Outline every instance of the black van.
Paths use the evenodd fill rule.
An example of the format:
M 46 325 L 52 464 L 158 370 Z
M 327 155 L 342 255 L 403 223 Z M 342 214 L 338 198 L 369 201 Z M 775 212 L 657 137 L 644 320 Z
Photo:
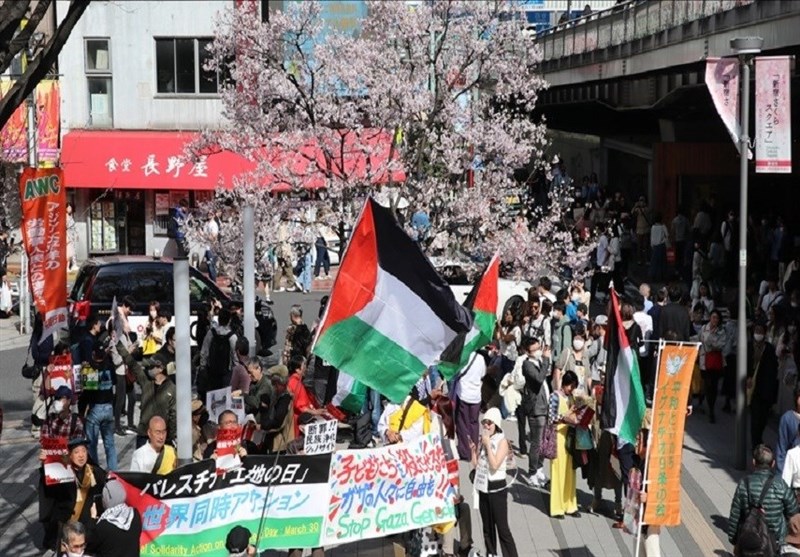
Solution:
M 109 318 L 114 297 L 119 302 L 126 296 L 131 296 L 137 304 L 129 318 L 132 331 L 136 332 L 139 338 L 143 337 L 147 320 L 149 303 L 157 300 L 162 310 L 174 316 L 173 265 L 172 258 L 157 258 L 145 256 L 110 256 L 88 259 L 81 267 L 68 299 L 70 319 L 70 331 L 75 332 L 81 329 L 86 319 L 93 313 L 104 319 Z M 194 267 L 190 267 L 190 307 L 192 344 L 198 342 L 195 336 L 195 322 L 202 305 L 216 298 L 226 307 L 230 302 L 230 297 L 209 279 Z

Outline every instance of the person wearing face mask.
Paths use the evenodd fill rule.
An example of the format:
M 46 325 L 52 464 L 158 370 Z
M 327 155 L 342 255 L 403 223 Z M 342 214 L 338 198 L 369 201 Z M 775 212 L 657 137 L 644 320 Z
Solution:
M 92 519 L 92 513 L 101 513 L 104 509 L 100 495 L 106 482 L 106 472 L 98 466 L 89 463 L 89 456 L 87 447 L 88 441 L 83 438 L 70 439 L 68 446 L 68 463 L 75 475 L 76 481 L 47 486 L 44 477 L 44 468 L 40 466 L 39 491 L 39 519 L 44 525 L 44 548 L 58 551 L 59 533 L 65 524 L 71 521 L 78 521 L 85 527 L 90 526 Z M 39 460 L 44 461 L 43 453 Z
M 139 541 L 142 530 L 142 522 L 138 512 L 126 503 L 126 492 L 122 484 L 115 480 L 110 480 L 105 485 L 102 491 L 102 499 L 104 510 L 96 519 L 96 523 L 90 527 L 88 543 L 86 547 L 87 552 L 95 557 L 138 557 L 140 553 Z
M 758 323 L 753 328 L 752 344 L 747 351 L 748 361 L 747 397 L 750 408 L 751 434 L 751 440 L 754 447 L 762 443 L 762 436 L 768 420 L 771 407 L 777 401 L 778 387 L 778 364 L 775 347 L 766 340 L 764 324 Z
M 71 520 L 63 525 L 60 537 L 60 548 L 57 554 L 58 557 L 84 557 L 86 546 L 86 528 L 79 522 Z
M 547 378 L 551 370 L 550 361 L 551 352 L 548 346 L 543 351 L 540 340 L 536 338 L 524 338 L 522 344 L 523 354 L 527 354 L 527 358 L 522 364 L 522 372 L 525 379 L 521 405 L 526 416 L 529 428 L 529 451 L 528 476 L 522 476 L 522 481 L 532 487 L 544 487 L 547 482 L 540 453 L 541 440 L 545 425 L 549 406 L 549 398 L 550 392 L 547 382 Z
M 553 373 L 553 389 L 560 389 L 562 376 L 568 371 L 575 373 L 578 378 L 578 384 L 577 388 L 583 392 L 591 392 L 591 373 L 588 359 L 588 355 L 585 351 L 587 344 L 587 336 L 585 327 L 582 323 L 578 323 L 575 327 L 569 349 L 565 349 L 558 357 L 555 363 Z
M 137 448 L 147 443 L 147 432 L 150 419 L 154 416 L 160 416 L 165 419 L 167 427 L 167 443 L 172 443 L 176 438 L 177 419 L 176 414 L 176 384 L 168 380 L 166 368 L 166 360 L 161 356 L 157 354 L 149 359 L 150 366 L 145 371 L 140 367 L 135 368 L 137 380 L 142 390 L 140 419 L 137 434 Z
M 65 437 L 69 439 L 84 437 L 84 425 L 81 417 L 71 411 L 71 405 L 73 394 L 69 387 L 62 385 L 55 392 L 49 403 L 47 417 L 41 428 L 41 435 L 52 437 Z

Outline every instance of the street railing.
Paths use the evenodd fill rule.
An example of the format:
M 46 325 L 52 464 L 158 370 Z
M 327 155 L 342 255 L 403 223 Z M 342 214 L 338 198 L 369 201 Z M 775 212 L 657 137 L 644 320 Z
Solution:
M 662 31 L 755 2 L 755 0 L 630 0 L 610 8 L 574 19 L 537 34 L 536 41 L 542 48 L 544 61 L 552 60 L 618 45 L 649 36 Z

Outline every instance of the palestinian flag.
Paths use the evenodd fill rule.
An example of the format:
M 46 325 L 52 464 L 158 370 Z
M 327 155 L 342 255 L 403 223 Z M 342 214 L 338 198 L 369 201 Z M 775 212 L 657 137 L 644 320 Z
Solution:
M 367 386 L 346 373 L 340 371 L 338 375 L 336 393 L 332 399 L 330 405 L 340 408 L 352 414 L 359 414 L 366 400 Z
M 459 335 L 441 355 L 441 361 L 437 366 L 447 380 L 455 377 L 467 364 L 471 355 L 476 351 L 491 342 L 496 322 L 496 314 L 498 303 L 499 257 L 497 253 L 492 259 L 478 282 L 473 287 L 463 306 L 472 312 L 474 319 L 472 328 L 468 333 Z
M 340 266 L 326 311 L 319 326 L 313 349 L 314 353 L 354 379 L 376 390 L 394 402 L 402 401 L 430 364 L 436 362 L 442 352 L 458 334 L 469 331 L 473 322 L 468 311 L 457 302 L 448 285 L 437 273 L 418 247 L 398 224 L 388 209 L 383 208 L 370 198 L 366 202 L 352 235 Z
M 601 414 L 601 427 L 615 434 L 620 438 L 630 443 L 634 443 L 641 426 L 645 411 L 645 402 L 638 363 L 638 355 L 635 348 L 631 347 L 620 317 L 619 299 L 614 289 L 610 288 L 612 307 L 609 316 L 606 340 L 607 348 L 606 372 Z

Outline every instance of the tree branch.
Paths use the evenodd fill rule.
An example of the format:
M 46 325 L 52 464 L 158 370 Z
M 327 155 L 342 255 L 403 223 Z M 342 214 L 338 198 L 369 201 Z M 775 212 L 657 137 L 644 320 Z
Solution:
M 57 63 L 58 56 L 75 26 L 89 5 L 90 0 L 73 0 L 70 5 L 66 16 L 38 57 L 28 65 L 23 75 L 0 101 L 0 127 L 4 126 L 16 110 L 34 90 L 38 83 L 45 78 L 50 70 Z
M 28 46 L 30 39 L 52 3 L 52 0 L 39 0 L 33 12 L 27 19 L 25 26 L 13 37 L 9 43 L 2 43 L 0 50 L 6 53 L 0 61 L 0 67 L 5 68 L 9 66 L 17 54 Z

